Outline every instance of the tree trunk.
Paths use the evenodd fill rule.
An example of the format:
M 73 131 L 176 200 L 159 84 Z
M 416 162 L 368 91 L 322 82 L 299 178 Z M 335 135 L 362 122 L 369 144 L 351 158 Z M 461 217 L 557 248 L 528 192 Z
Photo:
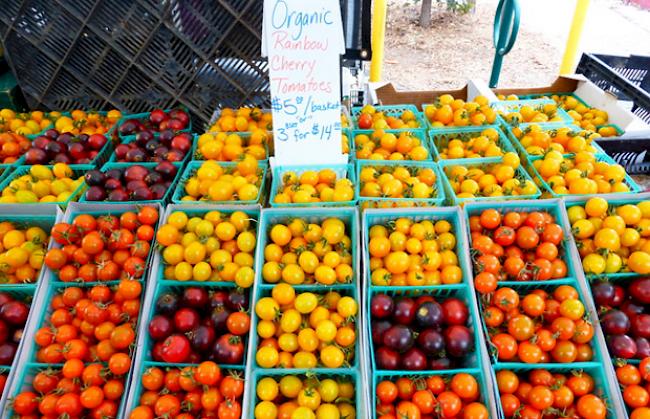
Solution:
M 422 0 L 422 4 L 421 8 L 420 19 L 419 23 L 421 27 L 427 28 L 430 26 L 431 20 L 431 14 L 432 0 Z

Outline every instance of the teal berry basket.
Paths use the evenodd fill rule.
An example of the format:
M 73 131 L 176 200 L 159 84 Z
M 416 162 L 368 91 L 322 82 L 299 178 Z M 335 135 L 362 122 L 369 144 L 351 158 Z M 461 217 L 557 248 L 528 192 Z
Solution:
M 129 399 L 132 401 L 131 406 L 124 406 L 133 409 L 138 406 L 144 389 L 141 382 L 141 379 L 145 372 L 150 368 L 161 368 L 165 372 L 174 369 L 182 369 L 185 367 L 192 365 L 196 366 L 196 364 L 169 364 L 147 361 L 143 361 L 136 366 L 134 370 L 135 380 L 131 383 Z M 251 378 L 245 376 L 245 371 L 244 367 L 236 366 L 224 366 L 220 365 L 222 377 L 226 377 L 232 374 L 239 376 L 247 381 Z M 120 417 L 128 418 L 131 412 L 123 412 L 123 416 Z M 247 393 L 245 389 L 243 393 Z
M 274 201 L 276 197 L 284 186 L 283 176 L 288 172 L 294 172 L 299 178 L 304 172 L 313 171 L 317 172 L 321 170 L 328 169 L 333 170 L 336 174 L 337 180 L 344 179 L 349 179 L 353 189 L 356 182 L 355 172 L 353 164 L 349 163 L 347 164 L 317 165 L 305 166 L 276 166 L 273 170 L 269 201 L 271 207 L 297 208 L 312 207 L 343 207 L 356 205 L 357 199 L 356 193 L 352 200 L 342 201 L 329 201 L 317 202 L 295 203 L 278 203 Z
M 99 168 L 109 160 L 109 158 L 113 152 L 114 143 L 112 138 L 109 133 L 105 133 L 104 136 L 107 140 L 103 147 L 99 150 L 97 155 L 90 162 L 83 164 L 68 164 L 69 167 L 73 169 L 82 168 L 82 169 L 89 165 L 93 166 L 95 168 Z M 30 135 L 26 137 L 31 141 L 43 135 L 41 133 L 36 135 Z M 25 160 L 25 156 L 23 155 L 20 160 L 22 165 L 28 165 L 24 162 Z M 54 160 L 46 164 L 52 165 L 56 163 Z
M 250 363 L 251 368 L 255 371 L 271 371 L 278 370 L 286 372 L 290 371 L 297 374 L 302 374 L 311 372 L 332 374 L 341 371 L 346 371 L 353 370 L 359 373 L 360 369 L 360 360 L 363 350 L 360 344 L 362 325 L 361 315 L 358 310 L 354 323 L 355 325 L 356 339 L 352 351 L 353 361 L 344 361 L 342 366 L 338 368 L 332 368 L 323 366 L 319 359 L 319 352 L 314 354 L 318 363 L 316 367 L 312 368 L 291 368 L 283 367 L 265 368 L 259 365 L 255 355 L 251 356 Z M 304 292 L 311 292 L 322 299 L 329 291 L 334 291 L 338 293 L 343 297 L 347 296 L 351 297 L 358 302 L 359 311 L 361 298 L 356 284 L 342 284 L 316 288 L 312 286 L 294 286 L 297 295 Z M 256 353 L 261 339 L 256 332 L 259 321 L 257 314 L 253 312 L 252 316 L 250 342 L 252 354 Z M 256 303 L 265 297 L 271 297 L 273 289 L 276 285 L 258 285 L 255 288 L 255 298 L 252 300 Z M 344 353 L 350 348 L 343 348 Z
M 119 118 L 116 122 L 111 125 L 104 135 L 110 140 L 116 137 L 116 132 L 117 126 L 119 122 Z M 108 117 L 108 111 L 104 111 L 86 110 L 86 115 L 95 114 L 99 115 L 100 119 Z M 71 112 L 62 112 L 61 114 L 64 116 L 72 117 Z M 42 134 L 49 129 L 54 128 L 54 124 L 44 130 L 38 134 Z M 122 115 L 123 117 L 128 115 Z
M 352 259 L 352 270 L 355 276 L 348 282 L 344 284 L 340 283 L 334 284 L 338 286 L 359 284 L 359 273 L 361 268 L 359 262 L 360 254 L 359 237 L 357 233 L 360 229 L 357 209 L 353 207 L 343 208 L 304 208 L 292 210 L 281 208 L 262 210 L 258 233 L 257 252 L 255 259 L 256 283 L 262 285 L 274 285 L 263 281 L 262 270 L 265 263 L 264 250 L 271 241 L 269 235 L 272 228 L 277 224 L 287 225 L 296 219 L 301 220 L 306 228 L 308 224 L 313 223 L 319 224 L 329 218 L 337 218 L 345 223 L 345 234 L 351 239 Z M 327 285 L 316 283 L 296 286 L 303 290 L 316 290 L 329 289 Z
M 133 120 L 133 119 L 142 121 L 148 119 L 151 112 L 144 112 L 146 113 L 129 114 L 123 115 L 121 119 L 115 124 L 114 129 L 117 134 L 119 139 L 121 140 L 127 137 L 119 132 L 120 127 L 128 120 Z M 192 132 L 192 121 L 190 117 L 188 125 L 186 128 L 177 132 Z M 165 109 L 164 112 L 167 113 L 173 110 L 177 109 L 187 111 L 186 109 L 180 108 L 171 108 L 169 109 Z M 157 138 L 158 133 L 154 132 L 154 138 Z
M 22 157 L 15 162 L 11 164 L 0 164 L 0 183 L 10 176 L 14 169 L 18 166 L 20 166 L 23 160 L 23 157 Z
M 363 408 L 364 404 L 363 395 L 365 386 L 368 385 L 362 376 L 358 371 L 350 369 L 336 370 L 330 372 L 317 370 L 304 372 L 299 372 L 292 370 L 286 370 L 278 369 L 274 370 L 266 369 L 258 369 L 253 372 L 251 379 L 250 394 L 251 401 L 250 406 L 250 418 L 254 417 L 253 413 L 255 408 L 261 401 L 257 395 L 256 387 L 263 378 L 272 377 L 278 384 L 284 376 L 293 375 L 301 379 L 301 381 L 310 380 L 314 380 L 314 386 L 317 386 L 319 380 L 332 379 L 340 384 L 345 383 L 352 383 L 355 392 L 353 400 L 342 400 L 355 408 L 356 418 L 361 418 L 368 417 Z M 349 418 L 354 416 L 341 416 L 341 418 Z M 336 399 L 333 403 L 337 403 Z
M 485 170 L 498 163 L 503 163 L 503 157 L 490 157 L 492 158 L 472 159 L 465 159 L 460 165 L 458 161 L 450 160 L 437 162 L 441 169 L 444 187 L 448 202 L 454 205 L 463 205 L 469 202 L 495 202 L 509 200 L 535 199 L 542 195 L 538 187 L 536 193 L 527 195 L 513 195 L 491 196 L 481 196 L 469 198 L 458 198 L 451 184 L 449 175 L 447 173 L 447 169 L 456 166 L 463 166 L 469 169 L 478 168 Z M 523 167 L 519 166 L 515 171 L 514 179 L 518 179 L 521 183 L 525 182 L 529 182 L 533 183 L 533 180 Z
M 35 377 L 39 372 L 46 372 L 49 374 L 61 374 L 62 364 L 40 364 L 28 362 L 22 366 L 20 370 L 16 372 L 15 381 L 16 385 L 13 394 L 9 397 L 14 398 L 23 391 L 32 391 L 38 395 L 42 395 L 33 389 L 32 384 Z M 126 391 L 132 378 L 133 366 L 126 376 L 120 376 L 124 379 L 123 383 L 125 391 L 120 398 L 116 417 L 124 417 L 122 414 L 124 409 L 128 392 Z M 21 416 L 13 411 L 12 404 L 8 403 L 4 410 L 7 418 L 16 418 Z M 83 409 L 83 417 L 88 417 L 89 409 Z M 105 378 L 113 377 L 111 373 L 107 373 Z M 56 394 L 56 391 L 47 394 Z M 84 366 L 91 364 L 92 363 L 85 363 Z M 102 365 L 107 369 L 106 363 Z
M 394 286 L 384 287 L 377 287 L 371 286 L 368 292 L 367 303 L 365 308 L 366 312 L 367 334 L 370 341 L 370 356 L 371 368 L 375 373 L 382 372 L 405 376 L 410 374 L 414 371 L 396 369 L 392 370 L 381 369 L 375 353 L 377 349 L 375 344 L 372 340 L 372 326 L 371 303 L 374 296 L 380 294 L 385 294 L 397 299 L 404 297 L 416 298 L 422 296 L 432 296 L 439 304 L 450 298 L 457 298 L 465 304 L 469 312 L 468 320 L 466 324 L 472 334 L 473 346 L 468 354 L 461 359 L 456 359 L 460 366 L 444 370 L 449 374 L 463 373 L 473 369 L 480 370 L 482 366 L 481 359 L 479 355 L 481 342 L 481 323 L 472 308 L 473 302 L 470 288 L 462 283 L 433 289 L 424 289 L 420 287 L 398 287 Z M 427 356 L 427 361 L 431 360 Z
M 496 144 L 501 149 L 503 154 L 510 152 L 516 152 L 515 149 L 504 133 L 499 125 L 486 125 L 482 126 L 478 126 L 438 129 L 428 131 L 431 143 L 431 147 L 436 161 L 445 160 L 453 160 L 463 162 L 465 158 L 456 159 L 448 158 L 441 158 L 440 154 L 441 150 L 445 148 L 452 139 L 457 139 L 465 143 L 482 135 L 485 130 L 490 129 L 496 130 L 498 137 Z
M 111 201 L 107 200 L 101 201 L 90 201 L 86 199 L 86 194 L 83 194 L 78 202 L 89 203 L 120 204 L 138 204 L 142 205 L 149 204 L 158 204 L 163 205 L 168 202 L 177 183 L 182 173 L 183 167 L 183 163 L 172 163 L 177 169 L 177 173 L 172 181 L 170 186 L 166 192 L 162 199 L 156 200 L 157 199 L 142 201 L 131 200 L 127 201 Z M 126 163 L 108 162 L 101 168 L 101 172 L 106 172 L 110 170 L 117 169 L 123 171 L 132 166 L 137 165 L 133 163 Z M 136 164 L 151 170 L 153 170 L 159 163 L 140 163 Z
M 579 268 L 571 254 L 570 247 L 572 244 L 570 239 L 571 235 L 571 228 L 564 212 L 563 202 L 557 199 L 552 200 L 547 200 L 514 201 L 492 202 L 475 202 L 465 204 L 463 212 L 468 229 L 465 233 L 469 239 L 470 250 L 472 248 L 471 231 L 469 231 L 469 218 L 472 216 L 479 216 L 484 211 L 488 209 L 496 209 L 502 216 L 511 211 L 528 213 L 536 211 L 546 212 L 554 218 L 554 222 L 561 227 L 564 235 L 562 242 L 558 247 L 559 252 L 557 256 L 565 262 L 567 269 L 567 273 L 565 277 L 544 281 L 535 280 L 530 282 L 537 284 L 563 284 L 567 279 L 576 277 Z M 503 281 L 499 282 L 499 286 L 508 286 L 522 284 L 527 281 Z
M 616 131 L 616 135 L 617 137 L 623 135 L 626 131 L 619 126 L 619 125 L 611 123 L 606 123 L 608 124 L 598 125 L 596 126 L 597 132 L 600 133 L 600 129 L 603 128 L 612 128 Z M 604 137 L 603 135 L 602 139 L 605 139 L 610 137 Z
M 514 112 L 519 112 L 520 109 L 525 106 L 530 106 L 539 111 L 545 105 L 556 105 L 557 107 L 554 115 L 549 115 L 549 122 L 558 122 L 573 123 L 573 119 L 551 99 L 530 99 L 532 100 L 503 101 L 499 101 L 491 103 L 491 107 L 499 113 L 499 118 L 504 125 L 509 126 L 517 126 L 525 121 L 513 121 L 509 123 L 503 114 L 508 114 Z
M 51 205 L 57 205 L 64 208 L 71 202 L 80 199 L 86 187 L 85 183 L 83 181 L 70 195 L 66 200 L 54 202 L 40 202 L 28 203 L 26 204 Z M 10 185 L 12 181 L 24 175 L 29 174 L 30 170 L 33 166 L 22 165 L 15 168 L 0 184 L 0 191 L 2 191 Z M 86 172 L 96 168 L 92 165 L 76 165 L 76 167 L 72 169 L 73 174 L 72 179 L 82 178 Z M 51 169 L 55 166 L 51 165 L 48 165 L 44 167 Z
M 356 163 L 356 178 L 360 179 L 361 172 L 366 168 L 373 168 L 379 173 L 390 173 L 398 167 L 406 168 L 412 176 L 417 176 L 418 172 L 425 169 L 430 169 L 434 172 L 436 177 L 432 196 L 425 198 L 418 198 L 412 197 L 402 198 L 380 197 L 363 197 L 361 194 L 363 187 L 360 180 L 354 185 L 356 189 L 355 193 L 358 197 L 359 206 L 363 209 L 370 208 L 403 207 L 427 207 L 442 206 L 446 199 L 442 178 L 442 174 L 437 164 L 431 161 L 387 161 L 365 160 L 358 160 Z
M 607 348 L 601 347 L 596 339 L 592 339 L 591 344 L 593 352 L 593 359 L 590 361 L 578 361 L 566 364 L 555 362 L 550 362 L 531 364 L 527 364 L 522 362 L 512 361 L 503 362 L 498 360 L 496 347 L 492 346 L 490 335 L 487 327 L 483 319 L 481 322 L 484 335 L 488 348 L 488 352 L 490 356 L 492 365 L 504 369 L 517 368 L 523 365 L 532 365 L 538 368 L 550 368 L 554 366 L 561 366 L 566 365 L 575 368 L 582 368 L 603 365 L 604 357 L 608 355 Z M 571 277 L 562 281 L 558 281 L 554 284 L 549 284 L 548 281 L 526 282 L 514 283 L 507 286 L 515 290 L 519 295 L 521 299 L 534 290 L 540 289 L 552 294 L 554 290 L 560 286 L 567 285 L 571 286 L 577 291 L 580 300 L 583 304 L 585 308 L 585 313 L 589 313 L 586 302 L 587 298 L 576 280 Z M 479 309 L 482 313 L 486 308 L 485 302 L 479 298 Z M 587 319 L 593 323 L 597 322 L 597 319 Z M 498 289 L 506 287 L 500 283 Z
M 409 287 L 413 289 L 419 289 L 432 290 L 449 288 L 454 289 L 461 285 L 468 285 L 471 280 L 471 265 L 468 259 L 468 244 L 464 229 L 462 217 L 459 209 L 455 207 L 444 207 L 440 208 L 414 208 L 404 209 L 370 210 L 366 211 L 362 214 L 363 224 L 363 261 L 365 282 L 372 288 L 377 288 L 372 283 L 370 268 L 370 258 L 368 236 L 370 229 L 376 225 L 383 225 L 390 231 L 394 230 L 395 222 L 400 218 L 405 218 L 413 222 L 418 222 L 427 220 L 433 223 L 442 220 L 449 222 L 451 226 L 450 232 L 456 236 L 454 251 L 458 260 L 458 264 L 462 272 L 462 279 L 460 284 L 455 283 L 425 286 Z M 387 286 L 381 287 L 389 290 L 395 287 Z
M 552 123 L 532 123 L 520 124 L 517 128 L 521 129 L 524 134 L 530 130 L 533 125 L 538 125 L 542 132 L 547 132 L 551 137 L 555 137 L 555 131 L 562 128 L 570 128 L 572 133 L 578 133 L 582 135 L 586 138 L 590 133 L 574 124 L 570 124 L 562 122 L 554 122 Z M 543 156 L 543 154 L 532 154 L 527 151 L 513 132 L 513 127 L 508 127 L 504 127 L 508 137 L 512 143 L 517 149 L 526 162 L 527 162 L 536 157 Z M 594 139 L 590 145 L 593 147 L 595 154 L 606 154 Z M 562 155 L 568 156 L 572 154 L 567 152 Z M 549 150 L 547 149 L 544 153 Z
M 213 211 L 217 211 L 224 215 L 229 216 L 234 212 L 239 211 L 243 211 L 249 216 L 249 220 L 256 238 L 256 249 L 260 247 L 260 211 L 259 207 L 252 208 L 222 207 L 214 206 L 209 209 L 203 208 L 194 208 L 194 205 L 184 203 L 179 205 L 172 204 L 167 207 L 167 213 L 165 219 L 161 221 L 161 225 L 167 222 L 169 215 L 178 210 L 184 212 L 189 217 L 203 217 L 207 213 Z M 167 278 L 164 273 L 165 264 L 161 254 L 160 261 L 160 268 L 157 273 L 155 280 L 158 283 L 170 286 L 176 285 L 201 286 L 215 286 L 234 289 L 236 286 L 233 282 L 219 281 L 180 281 Z M 253 254 L 254 260 L 254 265 L 257 257 L 257 251 Z
M 0 215 L 0 222 L 11 222 L 17 228 L 24 230 L 31 227 L 39 227 L 49 234 L 51 229 L 57 221 L 57 216 L 56 211 L 52 211 L 41 214 L 28 214 L 4 215 Z M 30 283 L 8 283 L 4 273 L 0 275 L 0 292 L 7 290 L 21 289 L 30 290 L 40 284 L 42 278 L 47 268 L 43 265 L 37 274 L 35 281 Z M 49 239 L 43 251 L 47 251 L 47 244 L 54 242 Z M 53 208 L 51 206 L 47 208 Z
M 535 183 L 543 190 L 542 197 L 564 198 L 569 197 L 593 197 L 599 195 L 604 195 L 599 193 L 593 194 L 559 194 L 553 191 L 552 187 L 548 183 L 540 174 L 534 165 L 535 162 L 544 158 L 540 156 L 531 159 L 528 168 L 532 177 L 535 179 Z M 628 187 L 630 191 L 622 192 L 612 192 L 612 193 L 623 196 L 635 195 L 641 192 L 641 188 L 626 172 L 624 182 Z M 612 165 L 618 164 L 617 162 L 605 154 L 596 154 L 595 156 L 597 163 L 602 161 Z M 569 155 L 564 157 L 567 159 L 572 159 L 574 155 Z
M 396 382 L 400 378 L 404 377 L 409 378 L 415 381 L 424 381 L 428 378 L 434 376 L 441 376 L 446 384 L 451 380 L 456 373 L 443 370 L 433 371 L 409 371 L 405 373 L 399 372 L 376 371 L 372 375 L 371 413 L 370 418 L 377 418 L 381 416 L 377 412 L 377 407 L 380 403 L 377 399 L 377 388 L 380 383 L 384 381 Z M 483 404 L 489 413 L 491 406 L 494 402 L 494 398 L 489 392 L 486 377 L 480 368 L 468 368 L 462 372 L 468 374 L 477 381 L 480 395 L 477 401 Z
M 427 108 L 430 106 L 440 107 L 440 104 L 430 103 L 424 103 L 421 105 L 423 117 L 427 124 L 427 128 L 429 132 L 444 132 L 450 130 L 461 128 L 481 128 L 485 129 L 493 125 L 498 125 L 496 119 L 491 123 L 486 121 L 480 125 L 473 124 L 470 120 L 470 125 L 462 127 L 453 124 L 453 122 L 447 125 L 434 125 L 434 121 L 430 120 L 426 113 Z
M 195 134 L 192 150 L 189 154 L 191 154 L 190 160 L 195 161 L 200 161 L 211 160 L 205 158 L 201 153 L 198 146 L 198 138 L 207 134 L 216 137 L 220 135 L 224 135 L 227 137 L 231 135 L 238 135 L 242 140 L 242 146 L 244 149 L 250 145 L 250 139 L 253 134 L 252 132 L 230 132 L 226 133 L 214 132 L 207 132 L 200 135 Z M 268 162 L 268 158 L 272 155 L 269 146 L 269 142 L 273 142 L 272 133 L 266 133 L 267 140 L 262 143 L 266 158 L 259 160 L 261 164 L 263 162 Z M 217 161 L 226 161 L 228 160 L 223 160 L 213 159 Z
M 196 287 L 207 288 L 209 293 L 217 291 L 230 291 L 244 294 L 248 297 L 249 307 L 251 307 L 251 288 L 240 291 L 229 285 L 224 286 L 216 285 L 193 285 L 186 282 L 176 281 L 176 284 L 166 284 L 156 283 L 151 304 L 151 308 L 146 319 L 146 324 L 150 324 L 153 318 L 158 314 L 156 311 L 156 303 L 159 297 L 167 293 L 172 293 L 178 295 L 180 299 L 185 288 Z M 141 361 L 155 363 L 161 365 L 170 365 L 162 361 L 155 361 L 152 354 L 155 344 L 145 327 L 142 343 L 142 347 L 138 349 L 141 354 Z M 244 368 L 247 362 L 248 345 L 250 344 L 251 332 L 249 334 L 241 337 L 244 348 L 242 362 L 237 364 L 218 364 L 223 368 Z M 204 356 L 200 361 L 207 361 L 210 354 L 201 354 Z M 229 333 L 226 331 L 216 334 L 217 339 L 223 334 Z M 205 316 L 209 317 L 211 310 L 209 307 Z M 183 363 L 184 367 L 191 363 Z
M 150 243 L 151 247 L 145 261 L 145 269 L 138 281 L 146 281 L 151 270 L 154 254 L 155 234 L 160 224 L 160 220 L 164 207 L 157 204 L 146 204 L 142 205 L 130 203 L 121 203 L 122 205 L 101 202 L 97 203 L 85 202 L 87 203 L 74 203 L 69 206 L 61 222 L 73 223 L 74 218 L 80 215 L 90 215 L 97 219 L 109 215 L 118 217 L 127 212 L 137 212 L 140 206 L 149 206 L 154 208 L 158 211 L 159 219 L 154 226 L 154 238 Z M 53 271 L 50 283 L 59 286 L 67 286 L 77 284 L 85 286 L 90 286 L 109 283 L 114 281 L 102 281 L 84 282 L 80 280 L 72 283 L 60 281 L 58 273 Z M 63 247 L 52 240 L 52 247 L 57 248 Z
M 597 274 L 584 272 L 589 284 L 596 282 L 603 281 L 609 281 L 619 283 L 627 283 L 633 279 L 644 276 L 645 275 L 633 272 L 627 272 L 607 273 L 603 272 Z M 623 205 L 632 204 L 636 204 L 650 199 L 641 199 L 637 196 L 627 194 L 620 197 L 616 196 L 608 195 L 605 196 L 608 202 L 608 209 L 615 208 Z M 573 207 L 578 206 L 584 207 L 586 203 L 590 198 L 585 196 L 573 196 L 572 198 L 563 200 L 567 210 Z M 583 269 L 582 265 L 579 269 Z
M 601 365 L 595 365 L 583 367 L 568 365 L 554 364 L 549 367 L 543 367 L 538 364 L 531 364 L 529 365 L 521 364 L 515 367 L 500 366 L 496 366 L 491 370 L 492 376 L 492 380 L 496 383 L 496 372 L 504 370 L 512 371 L 520 377 L 527 377 L 530 372 L 539 369 L 546 369 L 552 374 L 562 374 L 566 376 L 578 375 L 582 373 L 588 374 L 594 380 L 594 390 L 590 393 L 599 397 L 606 402 L 607 410 L 607 418 L 610 419 L 618 417 L 611 403 L 613 399 L 613 393 L 608 383 L 605 371 Z M 497 411 L 499 419 L 506 419 L 497 389 L 495 388 L 497 392 L 495 399 L 496 399 Z
M 360 135 L 365 135 L 369 137 L 371 141 L 377 145 L 380 140 L 373 140 L 373 134 L 377 131 L 381 131 L 386 134 L 392 134 L 398 138 L 402 135 L 406 134 L 417 139 L 420 143 L 419 145 L 425 148 L 427 152 L 427 158 L 423 160 L 417 160 L 420 161 L 433 161 L 435 153 L 428 140 L 426 131 L 420 130 L 371 130 L 356 130 L 352 131 L 352 143 L 351 150 L 355 156 L 359 150 L 356 146 L 356 138 Z M 408 153 L 404 158 L 396 160 L 390 160 L 393 161 L 417 161 L 409 157 L 408 159 Z M 386 161 L 387 159 L 380 161 Z
M 81 288 L 87 291 L 97 283 L 54 283 L 50 280 L 46 288 L 39 291 L 45 293 L 45 307 L 41 307 L 39 311 L 34 313 L 34 319 L 35 331 L 42 327 L 52 327 L 49 318 L 53 311 L 51 303 L 56 295 L 60 295 L 68 288 Z M 43 365 L 49 365 L 39 363 L 36 356 L 39 348 L 34 344 L 24 348 L 21 354 L 21 359 L 28 363 Z M 137 280 L 142 286 L 142 290 L 140 298 L 141 305 L 144 301 L 145 289 L 145 285 L 143 280 Z M 101 284 L 111 287 L 117 286 L 120 281 L 112 281 L 108 282 L 104 282 Z M 137 333 L 141 319 L 142 310 L 139 312 L 138 321 L 133 330 Z M 129 350 L 132 359 L 137 348 L 133 345 Z M 73 312 L 73 307 L 67 310 Z
M 115 163 L 124 163 L 135 164 L 155 162 L 150 159 L 142 162 L 119 162 L 114 148 L 113 147 L 106 162 Z M 184 163 L 190 160 L 190 156 L 193 152 L 193 148 L 195 145 L 197 136 L 193 134 L 192 139 L 192 148 L 186 152 L 184 158 L 179 161 L 175 161 L 175 163 Z M 120 140 L 120 144 L 127 144 L 135 142 L 137 139 L 135 135 L 125 137 Z
M 355 146 L 352 129 L 348 128 L 342 128 L 341 130 L 342 138 L 341 143 L 343 154 L 348 154 L 348 162 L 352 163 L 356 158 Z M 348 147 L 348 153 L 345 153 L 343 148 L 344 140 Z M 346 142 L 343 137 L 344 137 L 348 140 Z
M 25 347 L 21 351 L 21 365 L 14 378 L 19 385 L 12 396 L 13 398 L 22 390 L 27 390 L 31 388 L 31 384 L 33 377 L 37 371 L 45 370 L 49 368 L 60 369 L 63 365 L 62 363 L 54 364 L 39 363 L 36 359 L 37 345 L 30 345 Z M 55 295 L 70 287 L 77 287 L 86 288 L 90 286 L 85 284 L 64 284 L 62 285 L 52 285 L 46 290 L 42 290 L 45 294 L 44 302 L 47 302 L 46 307 L 42 307 L 40 311 L 34 313 L 34 319 L 30 318 L 29 323 L 34 325 L 36 330 L 49 324 L 47 317 L 53 312 L 50 303 Z M 126 389 L 131 381 L 134 368 L 133 362 L 128 372 L 124 377 L 124 385 Z M 134 345 L 129 351 L 130 359 L 134 359 L 136 349 Z M 119 411 L 124 408 L 126 397 L 124 394 L 121 399 Z M 117 285 L 117 281 L 104 283 L 110 287 Z M 144 296 L 144 291 L 139 299 L 142 304 Z M 139 327 L 137 323 L 134 328 L 136 334 Z M 92 362 L 84 362 L 85 366 Z
M 540 94 L 542 93 L 535 94 L 523 95 L 519 97 L 520 100 L 524 100 L 535 99 L 553 100 L 550 96 L 569 96 L 574 98 L 581 104 L 589 108 L 592 108 L 586 101 L 573 92 L 567 92 L 565 93 L 558 93 Z M 618 135 L 622 135 L 625 131 L 616 124 L 605 123 L 607 124 L 600 124 L 595 126 L 597 130 L 603 127 L 611 127 L 615 128 Z M 561 103 L 556 102 L 562 109 L 566 111 L 566 110 Z M 569 115 L 567 111 L 567 115 Z
M 205 162 L 203 161 L 190 161 L 187 165 L 175 187 L 171 198 L 171 202 L 177 204 L 203 204 L 226 205 L 252 205 L 261 204 L 264 199 L 267 174 L 268 170 L 268 166 L 265 161 L 260 162 L 258 170 L 258 181 L 256 185 L 258 188 L 258 193 L 256 199 L 252 200 L 211 201 L 206 199 L 188 200 L 183 199 L 186 194 L 185 187 L 189 179 L 195 175 L 200 168 Z M 237 162 L 218 162 L 219 166 L 224 169 L 224 173 L 233 173 L 237 167 Z
M 585 105 L 587 105 L 587 103 L 583 101 L 580 97 L 573 92 L 559 92 L 555 93 L 536 93 L 521 95 L 518 96 L 518 100 L 544 99 L 548 100 L 552 100 L 552 96 L 571 96 L 575 98 L 580 102 Z
M 8 295 L 17 301 L 25 302 L 29 308 L 27 319 L 23 327 L 24 331 L 28 330 L 32 318 L 36 316 L 37 310 L 34 304 L 38 304 L 35 299 L 38 288 L 36 284 L 27 284 L 19 286 L 5 285 L 0 288 L 0 293 Z M 24 350 L 25 345 L 31 346 L 30 339 L 24 339 L 26 335 L 25 332 L 19 341 L 12 362 L 8 365 L 4 365 L 0 366 L 0 375 L 5 377 L 5 381 L 3 385 L 4 389 L 0 394 L 0 397 L 10 388 L 18 370 L 21 364 L 21 355 Z
M 390 116 L 400 118 L 403 112 L 408 111 L 413 113 L 417 122 L 418 126 L 414 128 L 410 127 L 399 130 L 415 130 L 413 129 L 425 130 L 428 125 L 425 121 L 425 119 L 422 114 L 416 106 L 406 104 L 404 105 L 393 105 L 375 106 L 374 108 L 377 113 L 381 112 L 386 116 Z M 359 126 L 359 117 L 362 112 L 363 107 L 353 107 L 351 110 L 351 114 L 353 122 L 352 127 L 355 129 L 365 129 L 360 127 Z

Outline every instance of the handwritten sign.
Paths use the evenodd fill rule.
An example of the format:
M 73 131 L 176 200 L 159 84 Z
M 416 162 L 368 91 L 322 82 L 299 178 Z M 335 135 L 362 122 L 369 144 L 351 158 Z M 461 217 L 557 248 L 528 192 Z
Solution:
M 299 165 L 341 163 L 345 161 L 341 148 L 340 56 L 345 50 L 339 4 L 338 0 L 264 0 L 262 54 L 268 57 L 274 132 L 275 158 L 277 165 Z

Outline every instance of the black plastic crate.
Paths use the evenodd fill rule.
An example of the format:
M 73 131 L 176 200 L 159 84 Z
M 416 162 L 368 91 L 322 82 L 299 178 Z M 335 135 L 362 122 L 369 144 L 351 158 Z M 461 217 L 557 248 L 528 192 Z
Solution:
M 198 119 L 207 122 L 215 108 L 221 106 L 268 105 L 268 73 L 266 64 L 260 56 L 262 6 L 258 0 L 221 0 L 217 2 L 198 0 L 73 0 L 59 0 L 53 4 L 48 0 L 11 1 L 0 10 L 0 36 L 7 52 L 7 60 L 14 71 L 30 106 L 34 108 L 65 109 L 79 107 L 93 109 L 115 108 L 132 113 L 183 105 Z
M 187 107 L 194 119 L 207 123 L 215 108 L 251 105 L 269 107 L 268 63 L 261 56 L 262 2 L 258 0 L 55 0 L 11 0 L 0 6 L 0 37 L 5 47 L 8 63 L 13 70 L 31 108 L 60 109 L 82 108 L 97 109 L 116 108 L 129 113 L 149 111 L 153 108 Z M 370 0 L 340 0 L 346 41 L 346 57 L 353 60 L 370 59 Z
M 648 69 L 650 65 L 650 57 L 642 57 L 638 56 L 628 57 L 600 56 L 592 54 L 583 54 L 577 68 L 576 72 L 582 74 L 603 90 L 614 93 L 619 99 L 633 102 L 632 112 L 645 122 L 650 124 L 650 93 L 640 86 L 648 86 Z M 636 67 L 645 66 L 645 74 Z M 607 62 L 600 58 L 605 57 Z M 630 75 L 632 79 L 625 78 Z M 613 67 L 607 63 L 612 63 Z
M 645 91 L 650 93 L 650 57 L 636 55 L 632 55 L 625 57 L 596 54 L 595 56 L 606 64 L 615 71 L 620 74 L 626 79 L 635 85 L 639 86 Z

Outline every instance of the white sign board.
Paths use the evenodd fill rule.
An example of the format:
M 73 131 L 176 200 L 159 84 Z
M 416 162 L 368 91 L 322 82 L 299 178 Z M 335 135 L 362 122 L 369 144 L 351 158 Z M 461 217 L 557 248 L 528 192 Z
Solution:
M 264 0 L 262 54 L 268 56 L 275 152 L 275 164 L 280 165 L 298 165 L 342 163 L 346 161 L 341 149 L 340 55 L 345 52 L 339 0 Z

